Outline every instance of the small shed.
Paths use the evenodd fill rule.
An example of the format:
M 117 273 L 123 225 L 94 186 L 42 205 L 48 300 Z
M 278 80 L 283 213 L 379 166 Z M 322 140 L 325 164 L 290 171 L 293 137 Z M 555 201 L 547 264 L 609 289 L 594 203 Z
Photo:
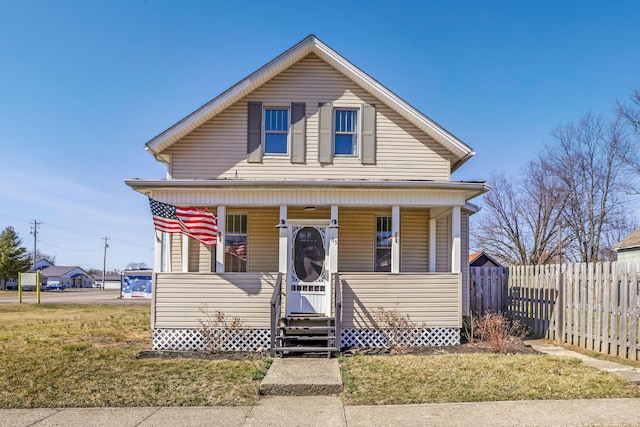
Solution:
M 480 251 L 469 255 L 469 261 L 470 267 L 500 267 L 501 265 L 491 257 L 483 251 Z

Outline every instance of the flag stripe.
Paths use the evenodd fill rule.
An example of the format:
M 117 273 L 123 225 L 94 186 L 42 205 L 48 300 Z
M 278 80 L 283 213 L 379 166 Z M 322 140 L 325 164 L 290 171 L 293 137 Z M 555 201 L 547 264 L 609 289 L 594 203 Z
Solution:
M 166 204 L 149 198 L 153 221 L 155 229 L 162 232 L 173 233 L 181 233 L 197 240 L 206 245 L 217 245 L 217 220 L 215 216 L 208 212 L 193 208 L 179 207 Z

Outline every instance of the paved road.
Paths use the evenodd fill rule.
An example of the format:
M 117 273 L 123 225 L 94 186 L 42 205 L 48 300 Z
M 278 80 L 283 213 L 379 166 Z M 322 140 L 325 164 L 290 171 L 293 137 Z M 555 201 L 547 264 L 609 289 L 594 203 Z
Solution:
M 41 303 L 60 304 L 131 304 L 150 305 L 150 300 L 137 298 L 133 299 L 119 299 L 120 290 L 108 290 L 90 289 L 67 289 L 63 291 L 51 291 L 41 292 Z M 13 303 L 18 303 L 18 291 L 4 291 L 0 293 L 0 304 Z M 23 292 L 23 303 L 36 303 L 36 292 L 30 291 L 28 292 Z

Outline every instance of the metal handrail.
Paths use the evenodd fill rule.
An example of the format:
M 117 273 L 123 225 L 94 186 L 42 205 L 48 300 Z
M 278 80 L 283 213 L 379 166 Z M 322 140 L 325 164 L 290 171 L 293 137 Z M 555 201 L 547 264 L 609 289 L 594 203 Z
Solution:
M 335 307 L 334 311 L 335 317 L 335 346 L 340 352 L 341 345 L 340 341 L 341 329 L 341 322 L 342 300 L 341 286 L 340 281 L 339 274 L 336 272 L 334 275 L 335 283 L 334 287 L 335 301 Z
M 281 299 L 282 289 L 282 273 L 278 273 L 277 279 L 271 299 L 270 303 L 271 305 L 270 342 L 270 356 L 273 357 L 275 356 L 275 351 L 278 325 L 279 319 L 281 315 L 281 307 L 282 303 Z

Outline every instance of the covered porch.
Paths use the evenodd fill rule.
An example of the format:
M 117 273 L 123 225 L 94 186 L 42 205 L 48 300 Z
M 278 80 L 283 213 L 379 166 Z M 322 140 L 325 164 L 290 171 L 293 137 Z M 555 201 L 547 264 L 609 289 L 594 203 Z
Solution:
M 154 349 L 183 349 L 184 344 L 198 347 L 202 320 L 214 313 L 242 319 L 243 331 L 229 341 L 229 349 L 252 350 L 274 348 L 273 308 L 275 300 L 280 301 L 275 322 L 286 318 L 316 316 L 333 319 L 334 347 L 386 346 L 381 333 L 383 327 L 373 314 L 379 309 L 397 312 L 428 332 L 418 345 L 444 345 L 458 343 L 462 317 L 468 313 L 468 218 L 475 208 L 466 201 L 487 190 L 483 183 L 431 182 L 310 181 L 301 182 L 192 181 L 166 180 L 154 182 L 133 180 L 127 183 L 140 192 L 166 203 L 181 206 L 205 207 L 216 214 L 218 223 L 218 246 L 206 246 L 183 235 L 156 233 L 153 309 Z

